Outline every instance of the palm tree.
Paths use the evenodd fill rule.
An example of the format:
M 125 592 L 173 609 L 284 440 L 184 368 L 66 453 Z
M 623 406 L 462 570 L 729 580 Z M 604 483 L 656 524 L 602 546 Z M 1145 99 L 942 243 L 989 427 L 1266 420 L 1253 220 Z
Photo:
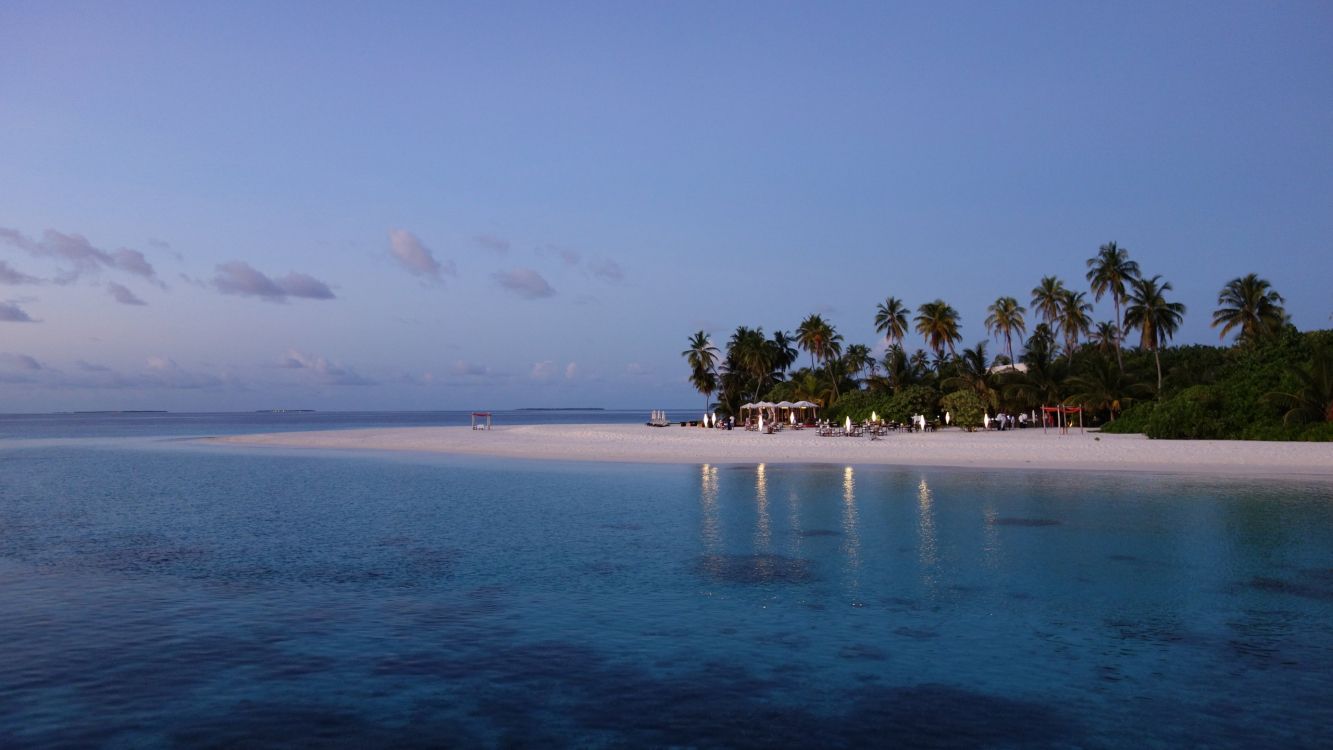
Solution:
M 1284 424 L 1290 425 L 1333 421 L 1333 347 L 1321 346 L 1314 349 L 1312 360 L 1308 366 L 1294 365 L 1289 370 L 1297 386 L 1295 390 L 1287 392 L 1274 392 L 1265 395 L 1265 400 L 1287 410 L 1284 414 Z
M 843 338 L 831 325 L 815 313 L 805 319 L 798 328 L 796 340 L 801 347 L 811 354 L 813 367 L 816 360 L 827 365 L 841 355 Z M 837 396 L 837 379 L 833 378 L 835 401 Z
M 902 301 L 895 297 L 891 296 L 877 306 L 874 322 L 876 331 L 884 336 L 890 345 L 901 343 L 908 330 L 908 317 L 910 310 Z
M 960 320 L 957 311 L 941 299 L 937 300 L 923 304 L 918 309 L 918 314 L 915 320 L 915 330 L 924 337 L 931 348 L 935 350 L 937 357 L 942 358 L 946 344 L 951 354 L 956 354 L 955 345 L 962 337 L 959 331 Z
M 1187 308 L 1181 303 L 1167 301 L 1163 293 L 1173 290 L 1170 282 L 1160 282 L 1161 276 L 1157 275 L 1149 279 L 1140 277 L 1132 280 L 1128 291 L 1124 322 L 1126 327 L 1138 329 L 1141 333 L 1140 346 L 1153 352 L 1157 371 L 1157 391 L 1160 399 L 1162 384 L 1162 374 L 1160 358 L 1160 347 L 1172 337 L 1182 321 Z
M 1042 278 L 1038 286 L 1032 290 L 1031 306 L 1033 311 L 1039 314 L 1044 322 L 1053 326 L 1058 324 L 1064 301 L 1067 291 L 1060 279 L 1054 276 L 1047 276 Z
M 1130 404 L 1133 400 L 1148 391 L 1147 387 L 1120 370 L 1116 364 L 1102 353 L 1089 358 L 1080 374 L 1069 379 L 1068 384 L 1071 390 L 1067 400 L 1091 410 L 1108 412 L 1110 421 L 1114 421 L 1117 414 Z
M 1218 298 L 1219 307 L 1213 314 L 1212 327 L 1222 326 L 1219 338 L 1224 338 L 1232 330 L 1239 329 L 1238 342 L 1255 343 L 1278 332 L 1287 319 L 1287 314 L 1282 305 L 1286 300 L 1272 288 L 1270 282 L 1252 273 L 1232 280 L 1221 289 Z
M 1024 314 L 1026 310 L 1014 297 L 1006 296 L 997 299 L 993 304 L 988 307 L 988 315 L 985 321 L 986 328 L 998 340 L 1003 334 L 1009 359 L 1013 363 L 1012 337 L 1015 332 L 1021 335 L 1026 332 Z
M 764 385 L 770 380 L 773 369 L 773 350 L 760 328 L 751 329 L 744 326 L 737 328 L 728 344 L 728 358 L 729 370 L 743 373 L 753 380 L 754 392 L 753 398 L 757 400 Z
M 816 352 L 822 350 L 831 326 L 817 314 L 811 314 L 799 325 L 796 331 L 796 341 L 800 348 L 811 355 L 811 367 L 814 368 L 817 357 Z
M 1086 293 L 1067 290 L 1061 304 L 1059 323 L 1059 327 L 1065 338 L 1067 356 L 1071 358 L 1078 343 L 1080 336 L 1088 333 L 1091 323 L 1090 313 L 1092 309 L 1092 304 L 1086 302 Z
M 861 344 L 852 344 L 847 347 L 842 358 L 848 374 L 855 380 L 862 372 L 873 370 L 876 366 L 876 362 L 868 346 Z
M 686 359 L 691 369 L 690 383 L 706 396 L 705 409 L 706 411 L 713 392 L 718 388 L 717 371 L 718 350 L 713 345 L 705 331 L 700 330 L 689 339 L 689 348 L 681 353 Z
M 798 356 L 798 350 L 791 334 L 779 330 L 774 333 L 771 342 L 774 349 L 775 359 L 774 363 L 778 370 L 784 373 L 794 364 Z
M 1097 255 L 1087 260 L 1087 278 L 1096 301 L 1100 301 L 1106 294 L 1110 293 L 1114 305 L 1116 325 L 1122 325 L 1121 308 L 1126 299 L 1126 284 L 1139 277 L 1140 273 L 1137 262 L 1130 260 L 1126 249 L 1120 247 L 1113 241 L 1101 246 Z M 1121 327 L 1120 335 L 1115 338 L 1115 348 L 1119 367 L 1123 372 L 1123 360 L 1119 343 L 1124 337 L 1124 331 Z
M 1121 332 L 1120 327 L 1115 321 L 1103 321 L 1098 323 L 1090 335 L 1090 340 L 1098 351 L 1109 354 L 1113 351 L 1119 354 L 1120 336 Z
M 945 388 L 953 390 L 969 389 L 975 392 L 984 404 L 992 408 L 998 407 L 999 397 L 996 377 L 989 371 L 985 340 L 978 342 L 975 348 L 965 349 L 957 359 L 957 370 L 955 375 L 944 380 L 941 385 Z

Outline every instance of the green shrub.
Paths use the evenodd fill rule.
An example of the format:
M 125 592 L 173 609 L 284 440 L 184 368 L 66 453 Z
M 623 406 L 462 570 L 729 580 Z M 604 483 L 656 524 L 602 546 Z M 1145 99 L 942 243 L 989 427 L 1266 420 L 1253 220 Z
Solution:
M 932 421 L 938 413 L 938 394 L 933 388 L 919 385 L 911 385 L 901 389 L 888 400 L 884 413 L 889 420 L 905 423 L 914 415 L 922 414 Z
M 862 422 L 869 419 L 873 411 L 882 417 L 887 413 L 891 398 L 885 394 L 878 394 L 863 390 L 856 390 L 844 394 L 834 405 L 823 412 L 822 417 L 840 423 L 849 417 L 856 422 Z
M 1149 438 L 1164 439 L 1218 439 L 1226 435 L 1221 418 L 1221 400 L 1214 386 L 1196 385 L 1185 389 L 1175 396 L 1159 404 L 1148 419 L 1144 432 Z
M 1121 412 L 1115 421 L 1103 425 L 1100 429 L 1103 432 L 1115 434 L 1131 434 L 1144 433 L 1147 428 L 1147 424 L 1153 413 L 1157 402 L 1153 401 L 1143 401 L 1134 404 Z
M 947 394 L 941 400 L 940 407 L 950 413 L 953 424 L 965 428 L 969 433 L 984 424 L 985 407 L 980 398 L 974 390 L 966 389 Z

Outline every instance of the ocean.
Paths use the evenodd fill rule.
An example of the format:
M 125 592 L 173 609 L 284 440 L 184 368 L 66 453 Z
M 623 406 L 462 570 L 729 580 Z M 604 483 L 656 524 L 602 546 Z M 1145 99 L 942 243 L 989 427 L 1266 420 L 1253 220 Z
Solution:
M 463 457 L 290 451 L 210 445 L 190 437 L 276 430 L 467 423 L 467 412 L 428 414 L 141 414 L 0 416 L 0 747 L 588 747 L 1327 747 L 1333 715 L 1333 483 L 1150 475 L 846 466 L 599 464 Z M 642 412 L 497 412 L 497 423 L 644 422 Z

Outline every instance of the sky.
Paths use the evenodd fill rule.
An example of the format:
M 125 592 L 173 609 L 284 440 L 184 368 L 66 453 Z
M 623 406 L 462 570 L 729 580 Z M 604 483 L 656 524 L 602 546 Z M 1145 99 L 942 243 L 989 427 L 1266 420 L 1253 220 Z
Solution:
M 1114 240 L 1151 275 L 1161 274 L 1188 311 L 1176 343 L 1217 343 L 1209 318 L 1225 281 L 1253 271 L 1273 282 L 1299 328 L 1333 328 L 1333 9 L 1328 2 L 973 3 L 284 3 L 6 2 L 0 7 L 0 412 L 106 409 L 237 410 L 280 408 L 404 410 L 546 407 L 662 408 L 700 405 L 681 354 L 694 330 L 708 330 L 719 347 L 739 324 L 792 331 L 811 312 L 826 316 L 850 342 L 882 347 L 872 323 L 876 304 L 893 294 L 913 306 L 942 297 L 960 312 L 966 346 L 985 339 L 985 307 L 1002 294 L 1026 300 L 1044 274 L 1084 289 L 1085 260 Z M 1108 298 L 1094 318 L 1112 319 Z

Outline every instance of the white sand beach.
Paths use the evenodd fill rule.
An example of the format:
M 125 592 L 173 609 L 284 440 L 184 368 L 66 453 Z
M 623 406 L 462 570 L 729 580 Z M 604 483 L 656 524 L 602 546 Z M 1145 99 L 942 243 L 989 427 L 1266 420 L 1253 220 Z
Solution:
M 723 431 L 677 427 L 653 428 L 637 425 L 536 425 L 498 427 L 489 431 L 475 431 L 465 427 L 423 427 L 275 433 L 213 438 L 213 442 L 236 445 L 367 451 L 432 452 L 552 460 L 677 463 L 815 463 L 994 468 L 1162 472 L 1236 476 L 1333 478 L 1333 444 L 1235 441 L 1159 441 L 1139 436 L 1072 432 L 1066 435 L 1036 429 L 969 433 L 959 430 L 889 435 L 880 439 L 819 436 L 814 430 L 787 431 L 770 435 L 739 430 Z

